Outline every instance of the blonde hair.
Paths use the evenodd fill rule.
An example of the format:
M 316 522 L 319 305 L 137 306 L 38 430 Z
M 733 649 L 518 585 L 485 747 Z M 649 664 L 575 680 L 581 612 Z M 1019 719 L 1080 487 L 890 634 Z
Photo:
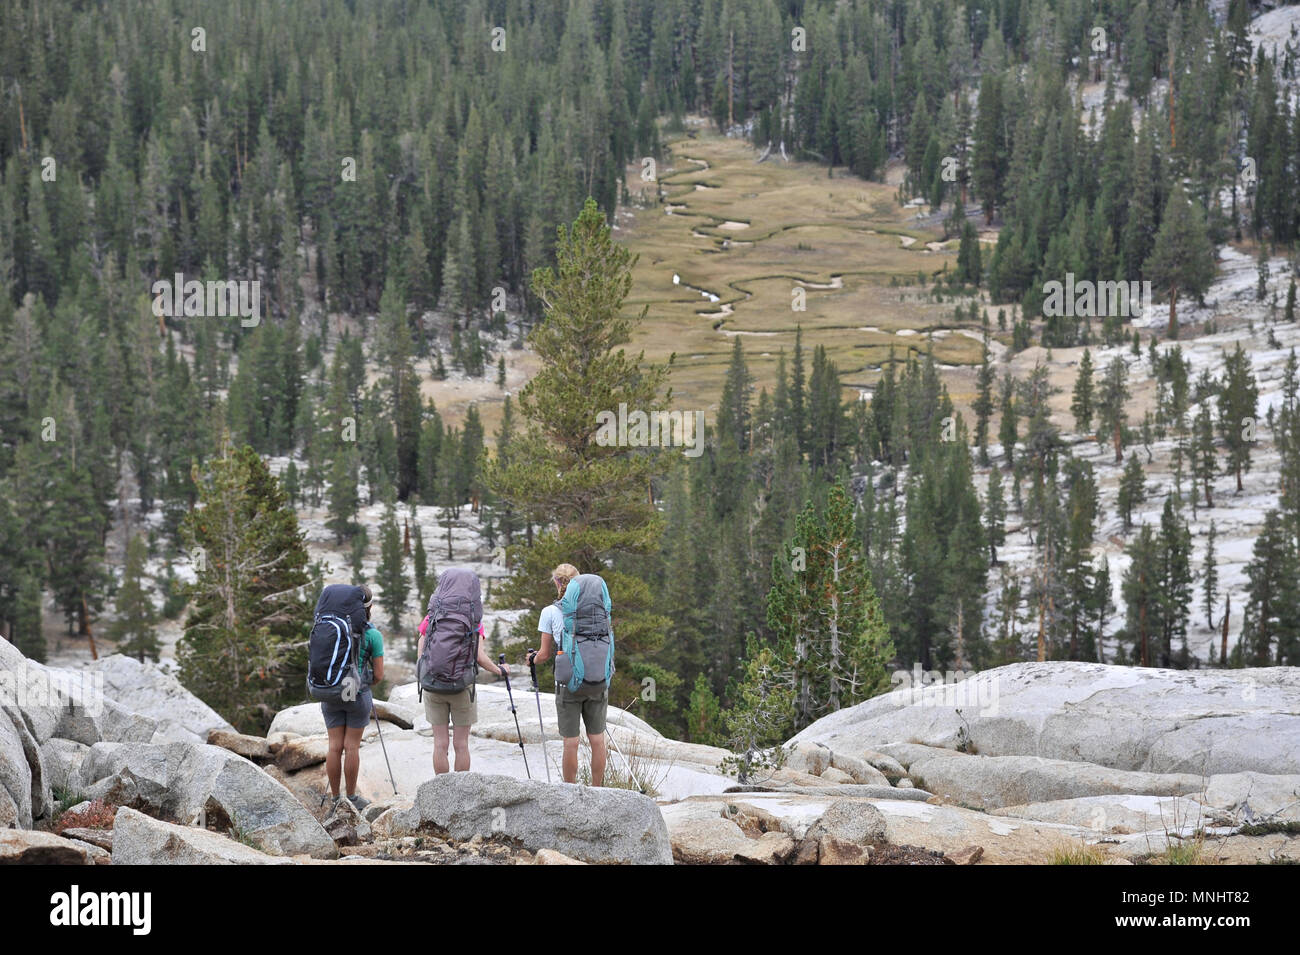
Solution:
M 555 567 L 551 574 L 552 580 L 567 583 L 575 578 L 579 575 L 578 569 L 571 564 L 563 563 Z

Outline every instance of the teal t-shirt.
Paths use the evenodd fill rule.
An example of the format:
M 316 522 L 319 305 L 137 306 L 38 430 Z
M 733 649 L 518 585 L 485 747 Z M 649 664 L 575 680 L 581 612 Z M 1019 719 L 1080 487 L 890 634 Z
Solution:
M 359 666 L 364 670 L 370 666 L 375 658 L 383 658 L 384 650 L 382 635 L 373 625 L 368 624 L 360 644 L 359 655 Z

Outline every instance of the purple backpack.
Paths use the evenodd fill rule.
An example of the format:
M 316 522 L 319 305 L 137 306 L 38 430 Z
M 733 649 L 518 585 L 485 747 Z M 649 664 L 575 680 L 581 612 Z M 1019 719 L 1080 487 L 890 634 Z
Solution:
M 478 633 L 483 613 L 480 581 L 472 571 L 462 568 L 449 568 L 441 574 L 435 591 L 429 600 L 426 618 L 428 622 L 423 650 L 417 662 L 417 680 L 421 696 L 424 690 L 442 693 L 454 693 L 474 685 L 477 673 Z

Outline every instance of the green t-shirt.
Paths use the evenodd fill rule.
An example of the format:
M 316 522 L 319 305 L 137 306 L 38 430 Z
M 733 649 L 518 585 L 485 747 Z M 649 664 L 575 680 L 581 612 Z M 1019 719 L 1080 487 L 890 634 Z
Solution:
M 384 649 L 382 635 L 373 625 L 368 624 L 360 644 L 359 655 L 360 653 L 359 665 L 363 670 L 370 666 L 374 658 L 384 657 Z

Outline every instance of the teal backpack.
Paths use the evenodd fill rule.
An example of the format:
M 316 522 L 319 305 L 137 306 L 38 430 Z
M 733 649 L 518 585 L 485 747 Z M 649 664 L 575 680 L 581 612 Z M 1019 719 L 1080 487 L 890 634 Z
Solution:
M 614 643 L 607 588 L 604 579 L 594 573 L 576 576 L 568 588 L 578 587 L 573 615 L 565 614 L 565 628 L 561 643 L 562 654 L 556 658 L 555 673 L 557 682 L 566 686 L 571 695 L 581 698 L 598 698 L 607 691 L 614 669 Z M 568 602 L 568 590 L 561 604 Z

